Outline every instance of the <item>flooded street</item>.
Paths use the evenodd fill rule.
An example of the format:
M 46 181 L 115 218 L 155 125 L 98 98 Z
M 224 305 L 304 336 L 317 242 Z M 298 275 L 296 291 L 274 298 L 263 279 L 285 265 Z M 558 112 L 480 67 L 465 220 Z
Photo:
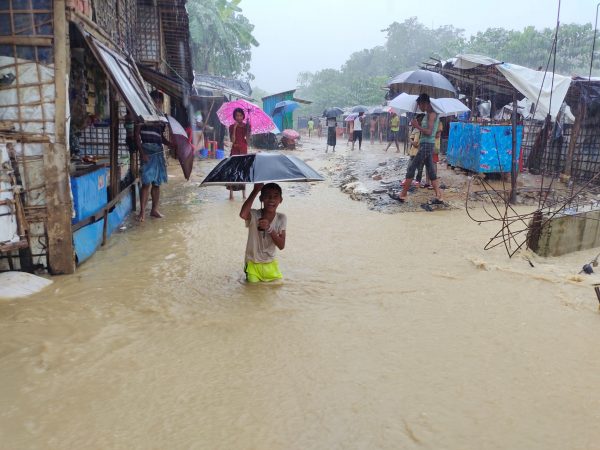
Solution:
M 10 449 L 137 448 L 176 449 L 587 449 L 598 448 L 600 408 L 598 343 L 600 339 L 598 305 L 591 284 L 597 274 L 583 280 L 573 274 L 596 254 L 592 250 L 554 259 L 532 257 L 533 269 L 521 255 L 509 260 L 503 248 L 485 252 L 482 247 L 498 229 L 492 224 L 477 226 L 459 209 L 427 213 L 383 214 L 369 210 L 364 203 L 354 202 L 328 181 L 313 185 L 285 184 L 281 209 L 288 217 L 287 244 L 279 259 L 284 278 L 282 284 L 247 286 L 242 271 L 247 229 L 238 215 L 241 204 L 239 192 L 231 203 L 224 188 L 198 188 L 215 161 L 201 161 L 189 184 L 173 177 L 163 191 L 165 219 L 130 224 L 72 276 L 60 277 L 43 293 L 19 301 L 0 301 L 0 447 Z M 322 171 L 334 159 L 311 140 L 298 155 Z M 379 152 L 384 158 L 383 147 L 365 144 L 363 152 Z M 174 163 L 169 172 L 180 176 Z M 342 144 L 337 152 L 350 152 Z

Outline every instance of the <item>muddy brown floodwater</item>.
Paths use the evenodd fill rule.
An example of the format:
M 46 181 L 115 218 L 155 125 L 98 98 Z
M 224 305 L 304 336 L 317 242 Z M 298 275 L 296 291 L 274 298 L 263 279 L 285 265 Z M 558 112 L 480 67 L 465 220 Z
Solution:
M 59 277 L 47 291 L 26 299 L 0 302 L 0 447 L 8 449 L 463 449 L 597 449 L 600 444 L 600 314 L 591 284 L 599 278 L 576 276 L 579 267 L 594 256 L 593 250 L 554 259 L 532 257 L 532 268 L 522 255 L 509 260 L 503 250 L 482 251 L 486 240 L 497 231 L 492 224 L 477 226 L 460 210 L 383 215 L 353 201 L 328 182 L 312 185 L 285 185 L 281 210 L 288 215 L 288 241 L 279 261 L 286 280 L 278 285 L 247 286 L 241 279 L 246 230 L 238 215 L 241 201 L 229 202 L 225 189 L 196 187 L 215 162 L 198 162 L 192 183 L 182 182 L 174 165 L 170 171 L 177 175 L 164 190 L 164 219 L 129 225 L 72 276 Z M 298 153 L 319 169 L 328 165 L 335 156 L 322 154 L 320 141 L 312 140 Z M 366 145 L 364 150 L 385 157 L 382 146 Z

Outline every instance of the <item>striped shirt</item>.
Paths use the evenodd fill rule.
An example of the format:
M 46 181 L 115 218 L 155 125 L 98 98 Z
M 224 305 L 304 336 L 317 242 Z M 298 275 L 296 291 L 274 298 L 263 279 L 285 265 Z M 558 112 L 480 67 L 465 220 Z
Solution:
M 145 124 L 140 127 L 140 135 L 142 143 L 150 143 L 162 145 L 163 141 L 162 137 L 164 130 L 165 124 Z

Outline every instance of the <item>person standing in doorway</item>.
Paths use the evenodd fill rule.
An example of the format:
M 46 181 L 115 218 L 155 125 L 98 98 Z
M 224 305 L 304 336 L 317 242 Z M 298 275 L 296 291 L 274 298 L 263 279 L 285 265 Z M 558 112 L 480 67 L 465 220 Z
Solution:
M 352 151 L 354 150 L 355 141 L 358 140 L 359 144 L 359 151 L 361 150 L 362 142 L 362 127 L 364 120 L 364 112 L 360 111 L 354 120 L 353 125 Z
M 314 122 L 312 117 L 310 117 L 308 123 L 307 122 L 308 132 L 308 136 L 310 139 L 313 129 L 314 131 Z
M 392 112 L 392 116 L 390 120 L 390 139 L 388 145 L 385 150 L 387 152 L 391 145 L 395 143 L 398 152 L 400 152 L 399 141 L 400 117 L 394 112 Z
M 140 170 L 142 187 L 140 193 L 140 213 L 137 219 L 141 222 L 145 220 L 146 205 L 150 195 L 152 202 L 152 207 L 149 215 L 154 218 L 160 218 L 164 217 L 158 209 L 160 197 L 160 184 L 168 182 L 166 162 L 164 154 L 163 143 L 171 148 L 171 143 L 165 138 L 164 134 L 166 127 L 165 123 L 159 121 L 158 123 L 136 124 L 134 132 L 136 144 L 141 158 L 141 166 Z M 157 109 L 162 113 L 164 104 L 164 93 L 154 90 L 149 93 Z

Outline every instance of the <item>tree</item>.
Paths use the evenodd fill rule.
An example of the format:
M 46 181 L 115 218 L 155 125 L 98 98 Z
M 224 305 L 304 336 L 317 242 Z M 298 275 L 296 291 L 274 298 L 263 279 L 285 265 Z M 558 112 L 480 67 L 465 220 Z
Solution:
M 270 93 L 259 87 L 253 87 L 252 90 L 252 97 L 255 102 L 259 104 L 262 102 L 262 98 L 270 95 Z
M 472 53 L 477 53 L 489 56 L 499 60 L 534 68 L 541 67 L 545 69 L 548 62 L 555 33 L 555 29 L 547 28 L 537 31 L 533 26 L 529 26 L 520 31 L 507 30 L 499 28 L 490 28 L 471 37 L 467 45 L 467 52 Z M 581 25 L 577 24 L 563 24 L 559 27 L 556 60 L 556 72 L 568 75 L 575 73 L 584 74 L 588 72 L 591 53 L 591 45 L 593 37 L 593 30 L 590 23 Z M 600 60 L 593 68 L 600 69 Z M 552 70 L 552 65 L 548 68 Z
M 245 79 L 250 80 L 254 78 L 249 71 L 252 47 L 260 45 L 252 34 L 254 27 L 241 13 L 242 9 L 238 6 L 241 0 L 190 0 L 187 4 L 190 21 L 190 29 L 191 43 L 194 67 L 197 72 L 214 75 L 233 77 L 244 76 Z

